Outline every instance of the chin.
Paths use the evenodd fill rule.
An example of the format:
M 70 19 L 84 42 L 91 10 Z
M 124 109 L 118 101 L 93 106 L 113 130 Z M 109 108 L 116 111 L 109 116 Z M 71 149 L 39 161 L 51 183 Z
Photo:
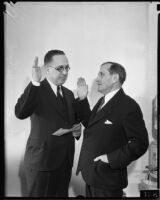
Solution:
M 100 87 L 98 87 L 97 90 L 99 92 L 101 92 L 102 91 Z
M 60 85 L 62 85 L 67 81 L 65 80 L 63 81 L 62 82 L 61 80 Z

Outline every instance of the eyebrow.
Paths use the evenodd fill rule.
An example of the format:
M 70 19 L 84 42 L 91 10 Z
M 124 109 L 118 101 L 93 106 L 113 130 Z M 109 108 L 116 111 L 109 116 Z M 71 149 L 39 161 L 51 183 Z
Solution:
M 69 64 L 65 65 L 59 65 L 56 67 L 67 67 L 68 66 L 69 68 Z

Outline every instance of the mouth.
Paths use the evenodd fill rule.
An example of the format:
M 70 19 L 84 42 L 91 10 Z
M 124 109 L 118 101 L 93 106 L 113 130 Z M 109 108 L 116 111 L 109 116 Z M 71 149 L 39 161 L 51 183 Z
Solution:
M 65 76 L 66 77 L 61 77 L 61 81 L 64 82 L 66 81 L 67 77 Z
M 60 77 L 63 79 L 64 79 L 68 78 L 65 76 Z
M 100 86 L 103 85 L 99 83 L 96 85 Z
M 97 89 L 100 90 L 102 86 L 102 84 L 97 84 Z

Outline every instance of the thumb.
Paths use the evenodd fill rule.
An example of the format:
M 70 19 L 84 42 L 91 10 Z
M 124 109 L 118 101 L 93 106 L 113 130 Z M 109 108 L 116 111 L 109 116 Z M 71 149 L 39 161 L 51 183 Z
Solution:
M 96 161 L 97 161 L 101 158 L 97 157 L 93 160 Z

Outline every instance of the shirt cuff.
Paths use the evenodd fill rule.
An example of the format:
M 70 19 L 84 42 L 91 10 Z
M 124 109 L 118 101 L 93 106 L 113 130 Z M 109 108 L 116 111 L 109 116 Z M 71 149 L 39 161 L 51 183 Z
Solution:
M 32 84 L 35 86 L 40 86 L 40 83 L 32 80 Z

